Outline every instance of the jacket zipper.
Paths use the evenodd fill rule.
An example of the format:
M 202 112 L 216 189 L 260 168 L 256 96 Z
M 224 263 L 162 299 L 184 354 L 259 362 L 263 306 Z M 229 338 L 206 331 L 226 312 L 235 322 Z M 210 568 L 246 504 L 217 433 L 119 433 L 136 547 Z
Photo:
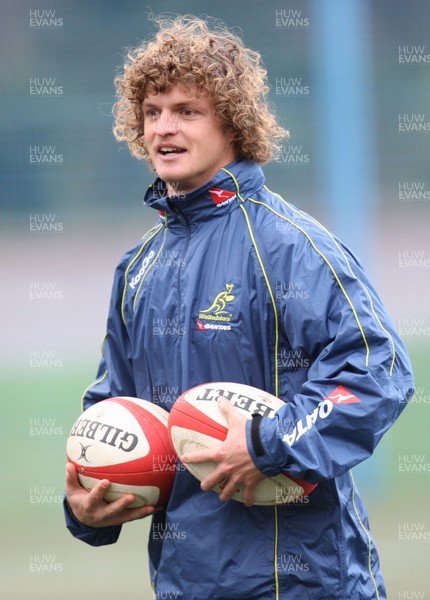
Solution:
M 179 323 L 182 324 L 182 303 L 181 280 L 181 272 L 185 257 L 188 249 L 190 238 L 190 226 L 188 222 L 181 213 L 178 208 L 174 207 L 174 210 L 179 220 L 184 227 L 186 235 L 185 240 L 184 246 L 179 265 L 178 269 L 177 278 L 178 300 L 178 305 Z

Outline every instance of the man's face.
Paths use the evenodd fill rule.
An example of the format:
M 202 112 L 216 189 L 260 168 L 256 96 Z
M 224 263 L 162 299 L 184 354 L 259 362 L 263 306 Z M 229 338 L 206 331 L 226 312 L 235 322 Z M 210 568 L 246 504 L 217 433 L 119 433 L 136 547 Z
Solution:
M 224 131 L 215 117 L 213 98 L 205 96 L 198 96 L 195 88 L 185 95 L 176 85 L 163 93 L 149 94 L 143 102 L 144 126 L 144 139 L 151 163 L 160 178 L 167 183 L 169 194 L 176 195 L 180 192 L 190 192 L 206 183 L 223 167 L 236 159 L 233 144 L 234 133 Z

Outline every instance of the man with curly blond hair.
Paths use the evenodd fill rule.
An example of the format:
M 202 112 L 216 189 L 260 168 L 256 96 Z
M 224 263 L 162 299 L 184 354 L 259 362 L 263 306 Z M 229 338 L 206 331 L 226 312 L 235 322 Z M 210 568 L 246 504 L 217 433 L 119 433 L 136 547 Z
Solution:
M 125 522 L 153 515 L 149 546 L 150 571 L 155 597 L 188 600 L 357 600 L 386 598 L 377 552 L 369 530 L 367 516 L 349 469 L 367 458 L 412 394 L 413 382 L 408 356 L 381 301 L 353 254 L 318 222 L 268 189 L 260 165 L 275 157 L 287 133 L 278 124 L 267 103 L 266 75 L 258 53 L 249 49 L 220 22 L 209 23 L 191 16 L 160 20 L 157 35 L 129 53 L 122 74 L 116 77 L 115 136 L 126 142 L 134 155 L 147 161 L 158 177 L 146 193 L 145 204 L 159 212 L 156 225 L 125 255 L 116 272 L 106 334 L 97 380 L 84 393 L 84 408 L 107 397 L 128 396 L 149 399 L 170 411 L 172 389 L 177 396 L 196 385 L 213 381 L 239 382 L 270 392 L 285 402 L 274 419 L 258 416 L 248 421 L 225 400 L 219 406 L 229 425 L 228 438 L 215 449 L 181 456 L 168 506 L 127 508 L 134 498 L 131 494 L 107 505 L 103 498 L 110 482 L 104 479 L 89 493 L 80 486 L 73 466 L 67 465 L 65 512 L 71 534 L 93 545 L 115 543 Z M 282 471 L 316 486 L 310 495 L 278 506 L 254 506 L 254 489 L 259 482 Z M 217 468 L 200 484 L 181 463 L 215 461 Z M 161 320 L 172 325 L 161 336 L 154 324 Z M 244 503 L 231 500 L 237 489 L 243 489 Z M 222 483 L 220 495 L 210 489 Z M 217 301 L 223 300 L 221 321 Z M 166 263 L 164 256 L 180 257 Z

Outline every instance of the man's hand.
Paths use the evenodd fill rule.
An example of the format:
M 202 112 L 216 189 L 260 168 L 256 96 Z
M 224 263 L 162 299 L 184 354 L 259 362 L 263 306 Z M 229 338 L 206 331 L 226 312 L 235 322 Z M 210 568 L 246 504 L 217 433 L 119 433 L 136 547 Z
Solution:
M 207 491 L 217 484 L 221 484 L 222 488 L 219 499 L 227 502 L 242 485 L 244 502 L 245 506 L 252 506 L 254 491 L 257 484 L 265 478 L 264 474 L 257 469 L 248 451 L 246 441 L 246 417 L 237 412 L 227 399 L 219 396 L 218 401 L 220 410 L 228 422 L 229 428 L 226 439 L 213 449 L 186 454 L 181 457 L 182 463 L 197 463 L 209 461 L 218 463 L 214 471 L 201 482 L 201 490 Z
M 85 525 L 93 527 L 102 527 L 118 525 L 134 520 L 146 517 L 162 509 L 154 506 L 147 506 L 135 508 L 126 508 L 132 503 L 135 498 L 134 494 L 128 494 L 113 502 L 109 503 L 104 500 L 104 496 L 109 487 L 110 483 L 108 480 L 102 480 L 89 492 L 80 485 L 75 467 L 71 463 L 67 463 L 66 468 L 66 482 L 65 489 L 68 502 L 74 515 L 79 521 Z

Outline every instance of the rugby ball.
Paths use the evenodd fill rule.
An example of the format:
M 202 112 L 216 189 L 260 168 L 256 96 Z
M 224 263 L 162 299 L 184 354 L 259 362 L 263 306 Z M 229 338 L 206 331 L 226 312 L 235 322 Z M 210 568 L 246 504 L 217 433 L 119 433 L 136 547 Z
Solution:
M 106 501 L 111 502 L 128 493 L 134 494 L 136 498 L 129 507 L 152 505 L 162 506 L 167 503 L 173 483 L 176 467 L 177 456 L 171 444 L 167 430 L 168 412 L 148 401 L 130 397 L 115 397 L 98 402 L 83 412 L 72 427 L 67 442 L 67 458 L 76 468 L 81 485 L 89 491 L 102 479 L 108 479 L 111 484 L 105 496 Z
M 219 396 L 227 398 L 237 411 L 251 419 L 253 413 L 258 413 L 265 417 L 274 418 L 276 411 L 285 404 L 282 400 L 266 392 L 247 385 L 227 382 L 214 382 L 200 385 L 188 390 L 177 399 L 169 414 L 168 427 L 173 446 L 178 455 L 212 448 L 225 440 L 228 430 L 228 423 L 222 414 L 216 401 Z M 263 480 L 256 486 L 254 494 L 254 505 L 278 505 L 292 503 L 311 493 L 317 485 L 298 480 L 284 471 L 274 476 Z M 217 466 L 213 461 L 203 463 L 189 463 L 184 465 L 200 482 Z M 240 489 L 232 498 L 243 503 L 243 489 Z M 222 492 L 219 484 L 212 489 L 218 493 Z

